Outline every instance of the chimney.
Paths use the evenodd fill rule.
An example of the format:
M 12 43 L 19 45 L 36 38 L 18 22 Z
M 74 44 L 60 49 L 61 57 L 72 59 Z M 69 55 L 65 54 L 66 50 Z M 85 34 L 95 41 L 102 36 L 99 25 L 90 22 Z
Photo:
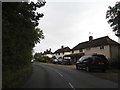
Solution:
M 92 41 L 93 40 L 93 36 L 89 36 L 89 41 Z
M 51 53 L 51 48 L 49 50 Z
M 62 49 L 65 47 L 62 45 L 61 48 Z

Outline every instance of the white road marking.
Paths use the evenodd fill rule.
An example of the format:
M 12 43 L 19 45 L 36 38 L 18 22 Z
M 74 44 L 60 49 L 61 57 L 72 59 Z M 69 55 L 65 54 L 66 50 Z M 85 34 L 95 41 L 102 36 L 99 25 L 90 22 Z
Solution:
M 70 87 L 74 89 L 72 90 L 75 90 L 74 86 L 69 82 Z
M 62 74 L 58 72 L 58 74 L 62 77 L 64 76 Z
M 69 82 L 70 83 L 68 83 L 73 90 L 75 90 L 74 86 Z M 62 78 L 63 76 L 63 75 L 57 71 L 55 69 L 54 71 L 60 75 Z
M 63 76 L 63 75 L 57 71 L 55 69 L 55 73 L 56 71 L 62 78 Z

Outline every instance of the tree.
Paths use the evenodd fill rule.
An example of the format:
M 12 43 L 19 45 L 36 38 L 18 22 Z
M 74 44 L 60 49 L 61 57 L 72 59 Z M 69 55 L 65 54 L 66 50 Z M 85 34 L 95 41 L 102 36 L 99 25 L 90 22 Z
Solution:
M 43 33 L 41 29 L 37 27 L 39 23 L 38 22 L 44 15 L 41 13 L 36 12 L 37 8 L 39 8 L 45 5 L 45 2 L 39 2 L 35 3 L 33 2 L 29 3 L 25 2 L 3 2 L 2 5 L 2 65 L 3 83 L 3 87 L 11 87 L 11 83 L 16 82 L 12 80 L 16 80 L 20 77 L 14 74 L 15 76 L 14 78 L 13 73 L 19 72 L 21 70 L 25 69 L 25 67 L 29 67 L 31 65 L 32 53 L 33 47 L 34 47 L 36 43 L 40 43 L 40 40 L 44 38 L 44 37 Z M 11 77 L 10 81 L 9 78 L 9 77 Z
M 37 8 L 39 8 L 45 5 L 45 3 L 37 2 L 36 4 L 33 2 L 32 1 L 29 5 L 27 2 L 18 2 L 8 3 L 4 2 L 6 3 L 2 3 L 2 16 L 3 30 L 2 34 L 3 48 L 3 66 L 10 65 L 12 67 L 13 64 L 16 68 L 16 65 L 19 66 L 23 65 L 28 64 L 32 56 L 32 50 L 36 43 L 40 43 L 40 39 L 42 39 L 44 38 L 42 30 L 41 30 L 37 27 L 39 23 L 38 22 L 42 16 L 44 15 L 37 12 L 35 12 Z
M 110 9 L 108 11 L 107 9 L 106 18 L 107 20 L 108 18 L 108 22 L 112 28 L 115 33 L 116 36 L 120 37 L 120 1 L 118 2 L 116 2 L 115 6 L 111 7 L 112 6 L 107 7 Z

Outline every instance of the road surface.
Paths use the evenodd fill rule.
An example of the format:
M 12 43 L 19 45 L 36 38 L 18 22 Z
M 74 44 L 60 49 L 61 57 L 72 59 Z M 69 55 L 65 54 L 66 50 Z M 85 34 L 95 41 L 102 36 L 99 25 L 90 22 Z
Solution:
M 118 83 L 117 83 L 107 80 L 102 79 L 91 75 L 87 72 L 85 72 L 78 70 L 74 70 L 66 68 L 59 67 L 55 66 L 47 65 L 48 64 L 33 63 L 33 70 L 31 75 L 28 79 L 24 84 L 22 87 L 23 88 L 70 88 L 74 90 L 77 88 L 118 88 Z

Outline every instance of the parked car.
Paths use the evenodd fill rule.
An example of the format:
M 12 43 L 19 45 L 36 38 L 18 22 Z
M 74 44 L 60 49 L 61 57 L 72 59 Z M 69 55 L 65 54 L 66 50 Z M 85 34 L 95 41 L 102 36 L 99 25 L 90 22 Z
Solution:
M 104 73 L 108 67 L 108 63 L 109 63 L 105 56 L 100 54 L 96 54 L 94 55 L 86 55 L 81 57 L 76 63 L 76 69 L 85 69 L 87 71 L 98 70 L 102 70 Z
M 34 59 L 32 59 L 31 62 L 32 63 L 36 60 Z
M 62 58 L 58 58 L 58 64 L 62 64 L 63 59 Z
M 56 60 L 55 58 L 52 62 L 52 63 L 57 64 L 58 62 L 57 58 Z
M 63 59 L 62 62 L 63 65 L 71 65 L 70 60 L 71 59 Z
M 40 60 L 40 59 L 37 61 L 44 63 L 48 62 L 45 60 Z

